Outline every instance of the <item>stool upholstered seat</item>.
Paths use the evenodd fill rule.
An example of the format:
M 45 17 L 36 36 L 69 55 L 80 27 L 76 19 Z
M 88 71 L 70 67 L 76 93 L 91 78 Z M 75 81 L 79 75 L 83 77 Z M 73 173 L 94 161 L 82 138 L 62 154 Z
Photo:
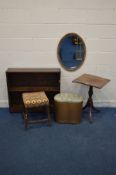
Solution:
M 22 97 L 24 106 L 23 117 L 24 115 L 25 126 L 27 129 L 28 124 L 31 124 L 43 122 L 48 122 L 49 126 L 50 124 L 50 120 L 51 120 L 50 116 L 49 105 L 49 100 L 46 95 L 44 91 L 40 91 L 42 92 L 31 92 L 27 93 L 27 92 L 22 94 Z M 46 107 L 47 112 L 48 116 L 48 118 L 47 119 L 35 120 L 30 120 L 29 113 L 29 109 L 34 108 L 38 108 L 40 107 Z
M 60 93 L 56 95 L 55 94 L 54 101 L 55 99 L 56 115 L 56 121 L 62 123 L 69 123 L 76 124 L 80 123 L 82 116 L 82 109 L 83 99 L 80 95 L 72 93 Z
M 37 92 L 27 93 L 23 93 L 22 98 L 23 96 L 23 101 L 26 108 L 36 107 L 46 105 L 50 104 L 49 103 L 49 101 L 45 93 L 46 92 L 40 91 L 42 92 Z

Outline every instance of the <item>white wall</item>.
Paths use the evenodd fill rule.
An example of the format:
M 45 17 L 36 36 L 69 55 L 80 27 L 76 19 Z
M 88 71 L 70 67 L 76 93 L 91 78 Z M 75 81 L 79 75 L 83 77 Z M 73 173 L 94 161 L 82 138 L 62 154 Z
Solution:
M 111 79 L 111 82 L 102 89 L 101 90 L 95 89 L 94 100 L 98 106 L 116 106 L 116 0 L 0 0 L 0 107 L 8 105 L 5 71 L 9 67 L 61 67 L 60 66 L 57 60 L 57 56 L 56 52 L 58 43 L 61 37 L 67 33 L 72 32 L 78 33 L 84 40 L 86 44 L 87 50 L 86 60 L 83 66 L 78 70 L 74 72 L 67 72 L 61 68 L 62 72 L 61 83 L 61 91 L 67 91 L 78 92 L 82 94 L 86 100 L 87 96 L 88 87 L 81 85 L 72 83 L 73 79 L 84 73 L 89 73 L 105 77 Z

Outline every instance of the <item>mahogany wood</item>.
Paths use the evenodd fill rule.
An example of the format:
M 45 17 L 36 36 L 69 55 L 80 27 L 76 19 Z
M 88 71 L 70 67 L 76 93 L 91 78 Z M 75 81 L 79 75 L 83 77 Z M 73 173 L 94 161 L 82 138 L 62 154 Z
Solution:
M 50 101 L 50 105 L 52 109 L 54 105 L 54 95 L 60 92 L 60 69 L 58 68 L 8 68 L 6 72 L 7 87 L 8 91 L 9 106 L 10 112 L 21 112 L 23 111 L 22 94 L 24 92 L 44 91 L 46 92 L 46 94 Z
M 88 97 L 89 95 L 86 105 L 82 108 L 85 109 L 88 107 L 89 107 L 89 119 L 91 123 L 93 120 L 92 114 L 92 110 L 96 111 L 98 112 L 99 110 L 94 107 L 92 96 L 93 94 L 93 87 L 99 88 L 100 89 L 104 87 L 110 80 L 105 78 L 89 74 L 84 74 L 72 81 L 74 83 L 78 83 L 83 84 L 89 86 Z

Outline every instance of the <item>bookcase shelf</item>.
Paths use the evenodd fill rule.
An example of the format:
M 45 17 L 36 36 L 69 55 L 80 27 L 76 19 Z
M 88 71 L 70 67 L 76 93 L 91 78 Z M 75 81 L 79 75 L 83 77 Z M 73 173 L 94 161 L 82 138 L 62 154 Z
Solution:
M 26 92 L 37 91 L 42 91 L 44 88 L 44 91 L 48 92 L 46 91 L 51 92 L 51 91 L 55 92 L 59 91 L 59 88 L 55 87 L 43 87 L 45 86 L 41 87 L 30 87 L 26 86 L 28 87 L 9 87 L 9 92 L 17 92 L 17 91 L 21 92 L 25 92 L 26 90 Z
M 32 68 L 8 68 L 6 72 L 6 76 L 8 93 L 9 106 L 10 112 L 21 112 L 23 108 L 22 101 L 22 93 L 25 92 L 46 91 L 45 92 L 49 99 L 50 103 L 50 104 L 53 108 L 54 104 L 54 95 L 60 92 L 60 69 L 58 68 L 46 68 L 42 69 Z

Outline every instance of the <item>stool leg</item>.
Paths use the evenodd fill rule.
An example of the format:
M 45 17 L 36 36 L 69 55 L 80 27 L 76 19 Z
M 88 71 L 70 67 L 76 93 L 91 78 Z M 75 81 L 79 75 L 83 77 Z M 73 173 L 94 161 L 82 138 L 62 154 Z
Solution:
M 23 118 L 25 125 L 25 129 L 29 128 L 28 127 L 28 121 L 29 119 L 28 112 L 27 108 L 26 108 L 22 97 L 23 105 Z
M 25 108 L 25 111 L 23 113 L 25 125 L 25 129 L 29 128 L 28 127 L 28 123 L 29 117 L 28 116 L 28 112 Z
M 50 110 L 49 105 L 46 105 L 46 109 L 48 117 L 48 125 L 51 126 L 51 121 Z

